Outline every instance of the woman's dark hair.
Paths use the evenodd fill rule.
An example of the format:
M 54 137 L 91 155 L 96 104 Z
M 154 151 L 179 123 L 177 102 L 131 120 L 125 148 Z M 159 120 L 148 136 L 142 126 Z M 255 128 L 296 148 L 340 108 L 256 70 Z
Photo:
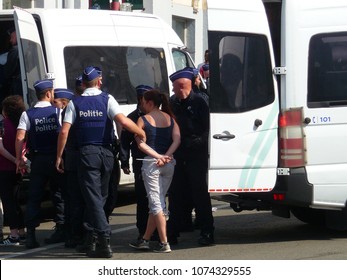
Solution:
M 159 108 L 161 105 L 161 110 L 169 115 L 174 118 L 174 115 L 171 109 L 169 104 L 168 97 L 164 94 L 157 90 L 153 89 L 153 90 L 146 91 L 143 98 L 147 101 L 151 101 L 155 104 L 153 105 Z
M 20 95 L 11 95 L 7 97 L 2 101 L 2 109 L 3 111 L 6 115 L 12 122 L 15 126 L 18 126 L 21 115 L 26 108 L 25 107 L 23 99 Z

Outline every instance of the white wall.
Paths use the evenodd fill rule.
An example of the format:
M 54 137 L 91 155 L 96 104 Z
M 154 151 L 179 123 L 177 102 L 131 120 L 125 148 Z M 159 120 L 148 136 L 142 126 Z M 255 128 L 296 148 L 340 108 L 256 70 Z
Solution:
M 172 27 L 172 17 L 177 17 L 192 20 L 194 25 L 189 28 L 190 31 L 187 35 L 190 41 L 195 43 L 189 49 L 193 58 L 197 64 L 203 61 L 204 52 L 207 47 L 207 41 L 205 44 L 204 39 L 205 26 L 204 23 L 204 12 L 202 8 L 203 4 L 203 0 L 199 0 L 199 8 L 198 13 L 193 13 L 192 0 L 143 0 L 145 11 L 143 12 L 154 14 L 159 16 Z

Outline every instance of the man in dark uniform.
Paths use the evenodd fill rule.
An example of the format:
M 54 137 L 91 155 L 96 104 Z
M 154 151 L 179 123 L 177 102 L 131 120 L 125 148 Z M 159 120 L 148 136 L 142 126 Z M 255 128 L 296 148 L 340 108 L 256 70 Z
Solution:
M 56 242 L 62 242 L 64 223 L 64 203 L 61 194 L 62 177 L 55 168 L 55 158 L 57 146 L 57 139 L 59 131 L 61 127 L 60 118 L 60 110 L 55 107 L 51 104 L 54 98 L 53 82 L 50 80 L 41 80 L 34 83 L 34 86 L 38 100 L 34 107 L 29 109 L 22 114 L 17 130 L 16 141 L 16 157 L 17 173 L 24 160 L 22 152 L 26 134 L 28 139 L 27 143 L 29 150 L 31 162 L 30 184 L 28 191 L 28 198 L 26 208 L 25 222 L 27 230 L 26 248 L 35 248 L 40 246 L 36 239 L 35 232 L 35 228 L 39 226 L 40 222 L 40 206 L 46 184 L 49 182 L 52 195 L 52 200 L 55 207 L 56 213 L 55 221 L 56 225 L 54 235 L 58 235 L 62 238 Z
M 128 118 L 121 113 L 119 104 L 112 96 L 100 90 L 100 76 L 94 67 L 88 67 L 84 69 L 82 77 L 83 83 L 86 88 L 81 96 L 74 99 L 68 104 L 65 115 L 62 128 L 58 138 L 58 144 L 56 166 L 59 172 L 63 172 L 62 156 L 70 128 L 74 123 L 76 131 L 77 139 L 80 155 L 78 174 L 82 195 L 85 203 L 86 217 L 84 225 L 87 232 L 86 243 L 89 246 L 86 252 L 89 257 L 104 258 L 111 258 L 113 253 L 110 244 L 111 229 L 106 217 L 103 207 L 104 207 L 108 193 L 110 176 L 112 172 L 114 161 L 114 157 L 111 145 L 114 139 L 113 121 L 115 121 L 141 138 L 145 136 L 144 131 Z
M 200 237 L 197 242 L 201 245 L 211 245 L 214 241 L 214 222 L 212 214 L 211 202 L 207 184 L 208 155 L 209 115 L 208 106 L 206 102 L 200 95 L 193 92 L 192 87 L 192 82 L 194 75 L 193 69 L 188 67 L 174 73 L 169 77 L 172 82 L 174 94 L 169 101 L 171 105 L 181 132 L 181 144 L 174 155 L 176 162 L 174 177 L 169 190 L 169 207 L 170 215 L 168 223 L 168 235 L 170 243 L 177 243 L 177 239 L 181 226 L 181 222 L 189 215 L 191 215 L 191 206 L 195 207 L 196 216 L 201 230 Z
M 66 182 L 66 189 L 68 200 L 67 198 L 66 204 L 67 210 L 69 214 L 68 217 L 69 219 L 68 224 L 69 226 L 67 230 L 67 238 L 65 243 L 65 247 L 74 248 L 78 245 L 82 245 L 84 238 L 83 222 L 84 216 L 84 209 L 85 207 L 78 180 L 78 176 L 77 172 L 79 163 L 79 154 L 77 142 L 77 137 L 74 125 L 70 129 L 64 153 L 64 171 Z M 84 88 L 82 84 L 82 74 L 75 79 L 75 86 L 74 97 L 79 96 L 83 93 Z
M 142 161 L 135 159 L 143 159 L 145 155 L 139 150 L 133 134 L 125 130 L 123 130 L 121 134 L 120 141 L 120 154 L 121 168 L 125 174 L 130 174 L 130 168 L 129 164 L 130 152 L 131 150 L 132 162 L 132 167 L 134 175 L 135 183 L 136 203 L 137 201 L 136 214 L 136 224 L 139 234 L 138 238 L 142 238 L 145 232 L 147 226 L 148 214 L 148 202 L 147 195 L 141 173 Z M 136 123 L 139 117 L 145 115 L 141 108 L 141 101 L 143 97 L 143 93 L 153 88 L 145 85 L 140 85 L 136 87 L 137 97 L 138 102 L 135 110 L 128 115 L 129 118 Z

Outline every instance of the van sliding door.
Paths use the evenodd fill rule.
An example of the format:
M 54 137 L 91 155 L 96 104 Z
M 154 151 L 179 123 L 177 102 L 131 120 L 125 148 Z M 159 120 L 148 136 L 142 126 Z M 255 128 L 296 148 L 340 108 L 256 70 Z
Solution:
M 261 0 L 226 1 L 220 0 L 209 0 L 208 5 L 208 37 L 210 61 L 210 156 L 208 180 L 209 180 L 209 192 L 266 192 L 271 191 L 275 184 L 278 158 L 278 140 L 277 132 L 279 107 L 277 87 L 273 71 L 274 59 L 269 29 L 263 4 Z

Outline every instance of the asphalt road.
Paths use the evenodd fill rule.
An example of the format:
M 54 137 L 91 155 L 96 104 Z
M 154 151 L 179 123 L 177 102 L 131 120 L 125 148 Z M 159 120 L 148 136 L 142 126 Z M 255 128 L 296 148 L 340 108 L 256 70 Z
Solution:
M 227 203 L 217 201 L 212 199 L 213 207 L 217 210 L 213 212 L 215 221 L 215 246 L 199 247 L 197 241 L 199 235 L 198 231 L 182 233 L 178 245 L 172 246 L 172 252 L 168 254 L 160 254 L 160 259 L 169 260 L 292 260 L 347 260 L 347 232 L 338 232 L 306 225 L 295 218 L 287 219 L 272 216 L 270 212 L 262 212 L 250 211 L 238 213 L 233 212 Z M 128 190 L 121 190 L 119 199 L 121 200 L 120 206 L 115 209 L 111 218 L 112 233 L 111 245 L 114 252 L 113 259 L 122 260 L 153 260 L 158 259 L 158 254 L 151 252 L 139 252 L 128 246 L 128 243 L 138 236 L 135 224 L 135 214 L 134 193 Z M 0 247 L 0 259 L 60 259 L 65 260 L 88 259 L 82 254 L 78 254 L 72 249 L 67 249 L 62 244 L 44 245 L 43 239 L 49 236 L 54 225 L 51 220 L 44 220 L 37 232 L 38 238 L 41 244 L 40 248 L 26 250 L 24 246 L 6 247 Z

